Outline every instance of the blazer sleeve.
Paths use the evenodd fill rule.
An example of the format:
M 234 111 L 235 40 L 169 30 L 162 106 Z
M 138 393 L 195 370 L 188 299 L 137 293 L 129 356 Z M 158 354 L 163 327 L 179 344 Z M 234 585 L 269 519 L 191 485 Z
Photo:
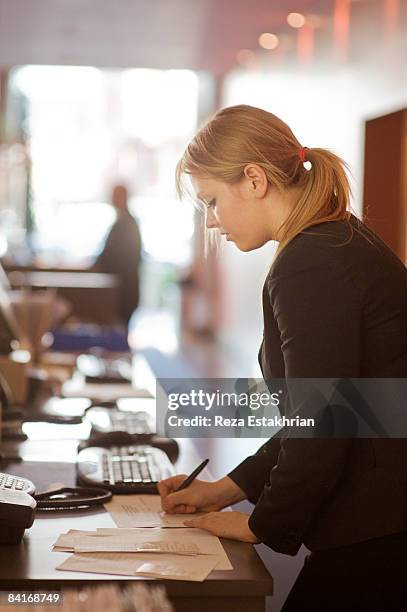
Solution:
M 360 376 L 361 297 L 345 269 L 338 269 L 337 265 L 330 266 L 321 256 L 315 264 L 309 263 L 309 258 L 304 257 L 291 268 L 282 268 L 269 279 L 269 291 L 272 309 L 279 329 L 286 374 L 286 378 L 343 378 Z M 278 552 L 295 555 L 301 546 L 305 532 L 324 502 L 331 494 L 341 476 L 347 457 L 351 439 L 305 439 L 291 438 L 287 435 L 280 441 L 280 450 L 277 461 L 271 471 L 249 521 L 250 528 L 260 540 Z M 307 398 L 302 397 L 302 405 L 306 408 Z M 257 470 L 257 464 L 253 464 L 253 469 Z
M 255 504 L 257 503 L 263 491 L 265 483 L 269 481 L 270 473 L 271 469 L 276 465 L 280 448 L 281 437 L 275 436 L 262 445 L 258 451 L 253 455 L 248 457 L 235 468 L 228 475 L 246 494 L 248 500 Z

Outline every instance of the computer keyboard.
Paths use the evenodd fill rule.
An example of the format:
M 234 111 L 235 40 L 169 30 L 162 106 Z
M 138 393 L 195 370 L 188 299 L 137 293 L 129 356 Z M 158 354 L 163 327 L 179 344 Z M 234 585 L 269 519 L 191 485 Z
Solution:
M 131 445 L 129 446 L 112 446 L 111 448 L 89 447 L 79 451 L 77 458 L 77 474 L 79 483 L 94 486 L 99 486 L 110 490 L 114 493 L 157 493 L 157 481 L 174 475 L 175 471 L 165 452 L 160 449 L 147 445 Z
M 143 406 L 142 402 L 149 402 L 145 407 L 152 407 L 154 411 L 150 409 L 146 410 L 141 409 L 136 411 L 123 411 L 117 408 L 93 407 L 88 410 L 85 417 L 85 422 L 91 423 L 92 435 L 102 433 L 114 431 L 125 431 L 131 434 L 150 434 L 155 432 L 155 400 L 146 399 L 136 400 L 139 405 Z

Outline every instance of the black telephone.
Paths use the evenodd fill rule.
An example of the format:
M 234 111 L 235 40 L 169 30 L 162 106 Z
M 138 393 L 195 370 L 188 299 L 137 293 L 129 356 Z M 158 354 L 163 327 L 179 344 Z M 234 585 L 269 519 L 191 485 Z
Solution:
M 35 488 L 32 482 L 26 479 L 3 473 L 0 473 L 0 544 L 16 544 L 20 542 L 23 536 L 25 529 L 31 527 L 34 521 L 37 503 L 34 498 Z
M 58 511 L 82 510 L 99 506 L 110 500 L 112 496 L 111 492 L 101 488 L 79 487 L 63 487 L 59 489 L 36 494 L 34 484 L 28 479 L 0 472 L 0 545 L 9 544 L 16 544 L 20 542 L 24 534 L 24 530 L 32 526 L 37 510 Z

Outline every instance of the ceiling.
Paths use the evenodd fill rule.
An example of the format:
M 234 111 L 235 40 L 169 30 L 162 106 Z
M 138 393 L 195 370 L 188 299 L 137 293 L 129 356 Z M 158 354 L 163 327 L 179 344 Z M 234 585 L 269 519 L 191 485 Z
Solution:
M 316 33 L 318 54 L 324 53 L 328 45 L 332 45 L 334 0 L 112 0 L 0 0 L 0 66 L 6 67 L 18 64 L 56 64 L 89 65 L 104 67 L 125 67 L 186 68 L 210 71 L 220 76 L 236 65 L 236 53 L 243 48 L 258 50 L 257 38 L 264 30 L 284 35 L 292 40 L 292 54 L 296 53 L 296 32 L 286 24 L 287 14 L 292 11 L 323 16 L 322 26 Z M 367 45 L 366 36 L 382 24 L 385 0 L 352 0 L 352 40 Z M 402 14 L 406 13 L 407 0 L 398 0 Z

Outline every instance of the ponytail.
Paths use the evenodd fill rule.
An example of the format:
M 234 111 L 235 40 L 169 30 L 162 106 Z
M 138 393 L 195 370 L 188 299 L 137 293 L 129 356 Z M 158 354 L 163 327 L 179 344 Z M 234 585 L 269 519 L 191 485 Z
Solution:
M 311 168 L 306 171 L 306 180 L 302 181 L 303 187 L 300 197 L 289 216 L 281 227 L 280 232 L 282 237 L 277 252 L 281 251 L 295 236 L 308 227 L 319 223 L 342 220 L 348 221 L 350 217 L 350 206 L 351 190 L 346 171 L 348 168 L 346 163 L 339 157 L 327 149 L 319 148 L 307 148 L 305 154 L 306 163 L 311 163 Z

